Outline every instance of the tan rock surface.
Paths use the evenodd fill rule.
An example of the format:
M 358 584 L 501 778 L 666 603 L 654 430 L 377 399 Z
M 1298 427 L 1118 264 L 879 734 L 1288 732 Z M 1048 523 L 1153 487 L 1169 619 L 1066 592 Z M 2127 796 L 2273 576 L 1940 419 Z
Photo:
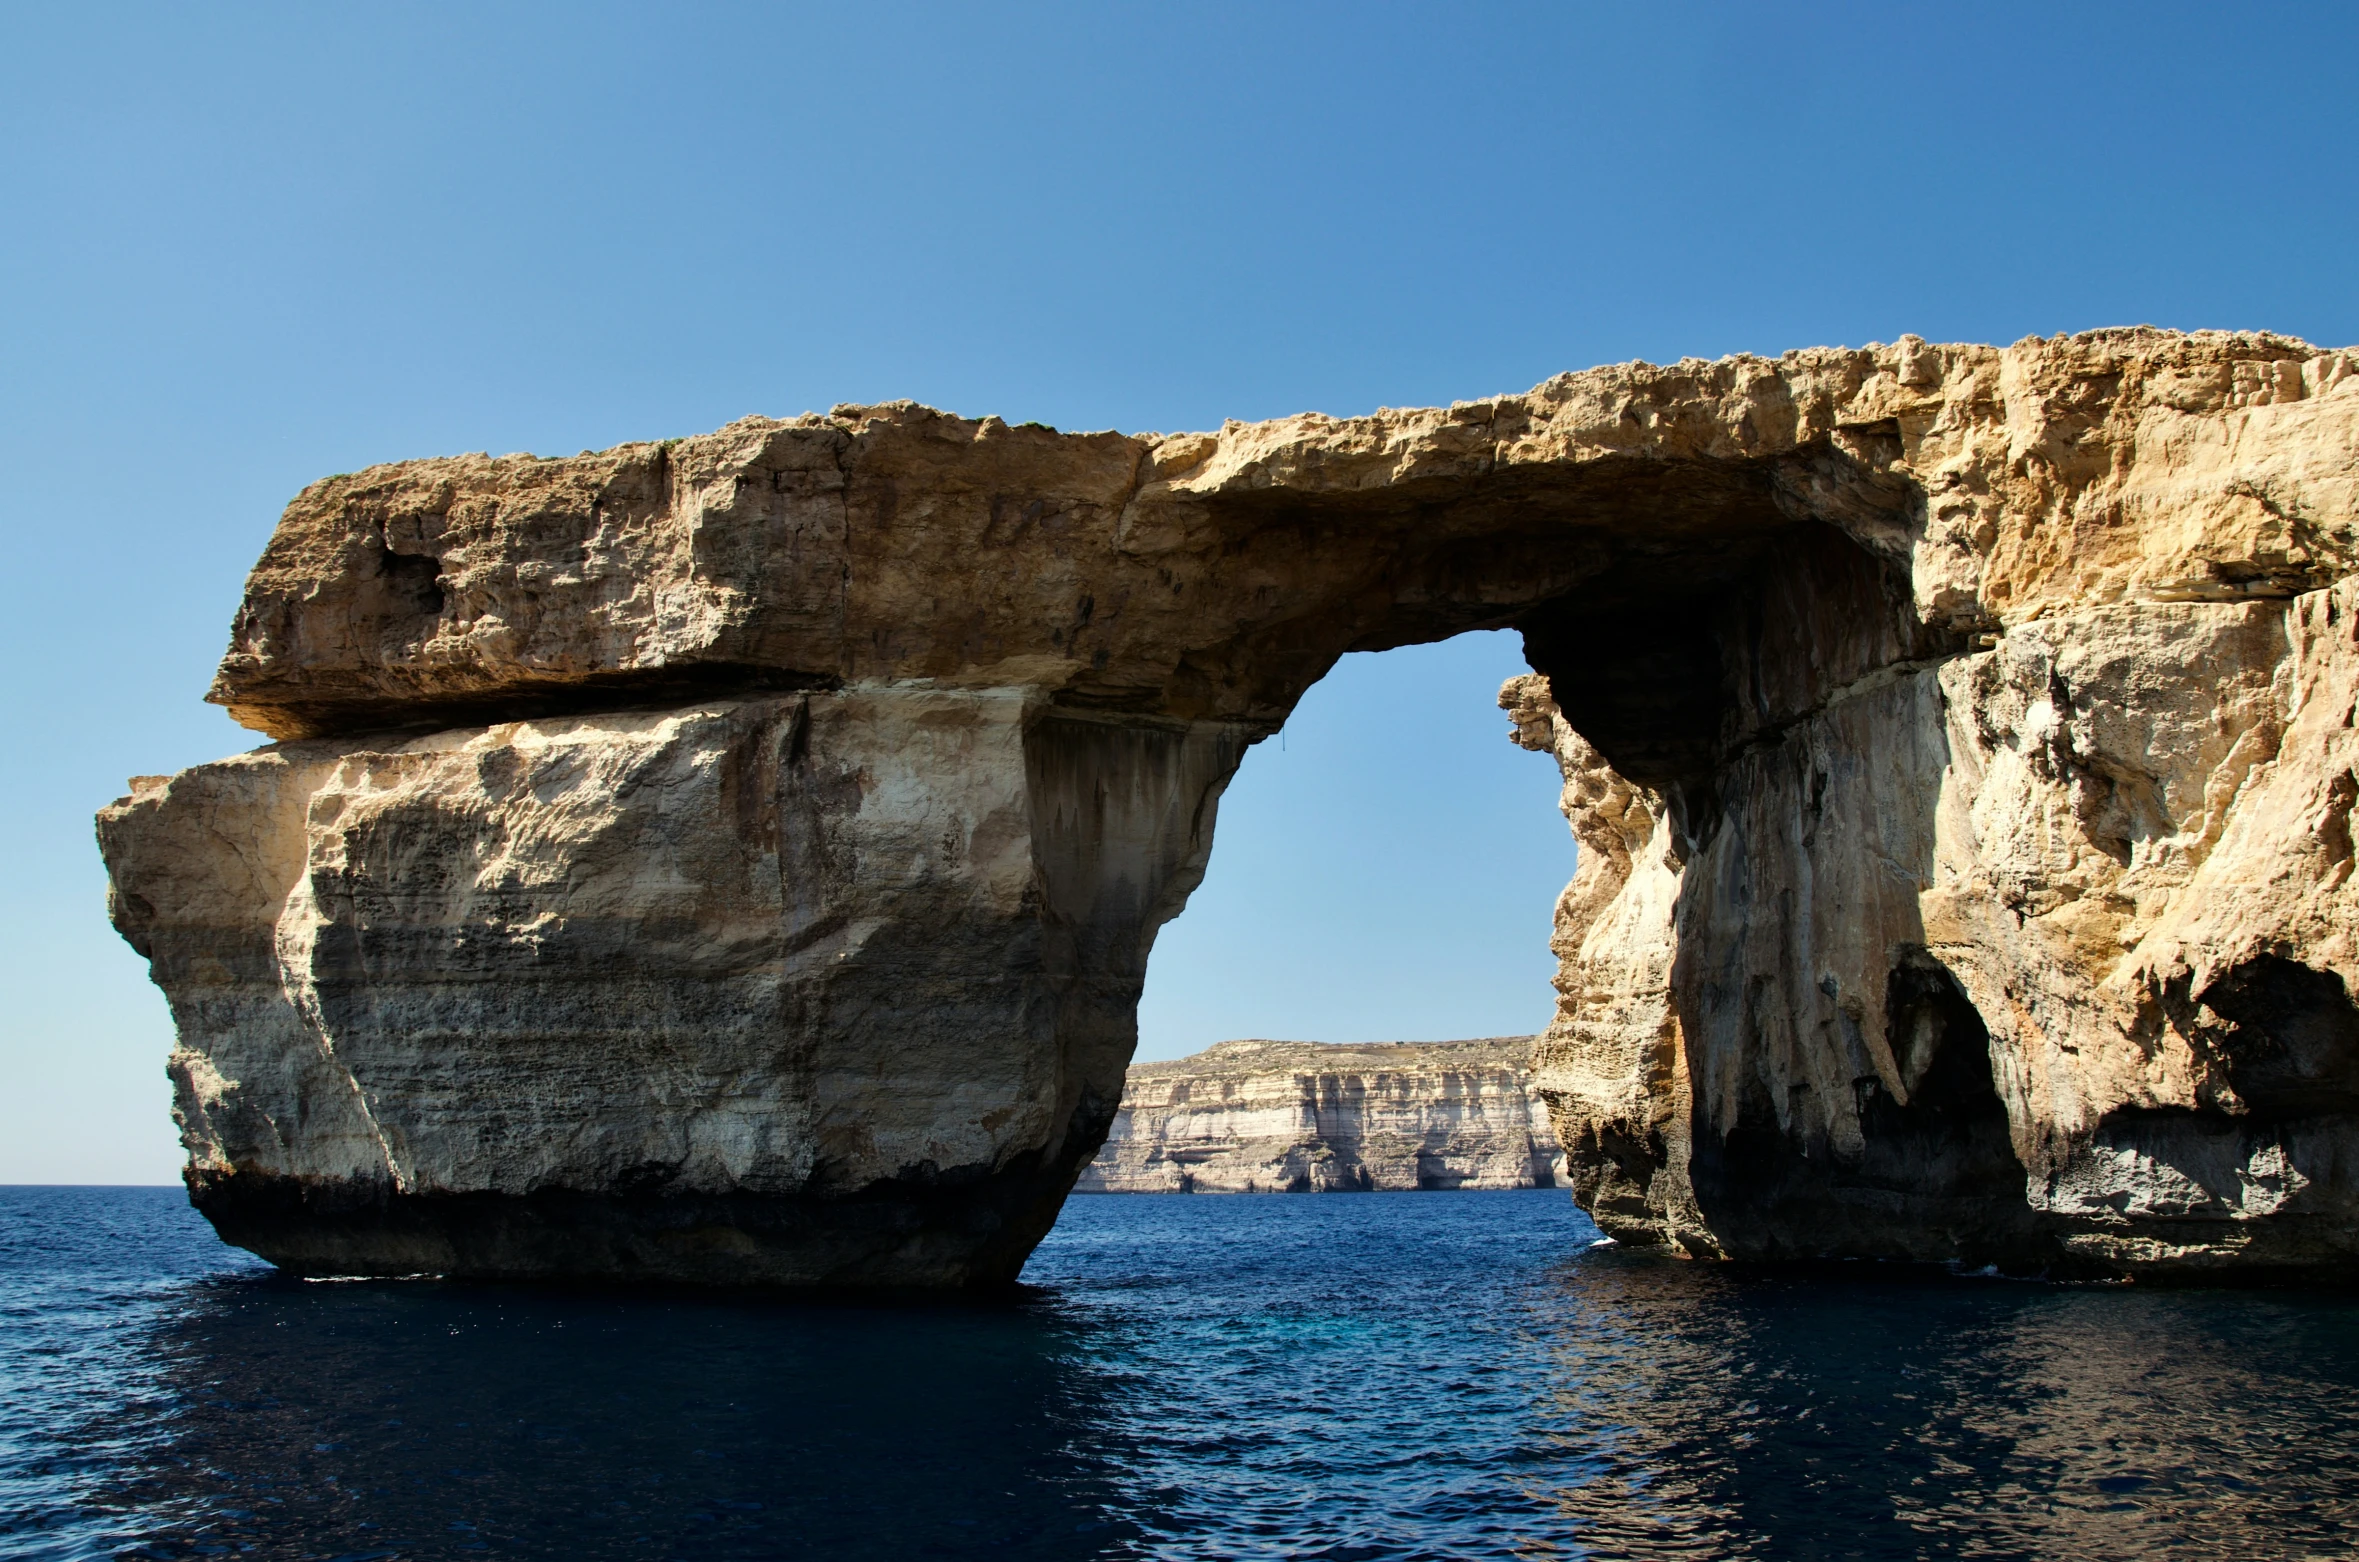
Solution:
M 1502 1189 L 1555 1186 L 1559 1151 L 1544 1110 L 1526 1088 L 1533 1037 L 1527 1036 L 1427 1043 L 1333 1044 L 1255 1040 L 1229 1040 L 1183 1059 L 1133 1065 L 1107 1142 L 1076 1184 L 1076 1192 L 1375 1192 Z
M 782 1283 L 941 1284 L 1011 1279 L 1113 1118 L 1150 936 L 1202 874 L 1215 792 L 1236 758 L 1220 731 L 1140 733 L 1051 712 L 1013 691 L 802 694 L 469 729 L 371 744 L 289 743 L 157 781 L 101 815 L 119 927 L 152 959 L 181 1031 L 173 1068 L 194 1193 L 228 1238 L 311 1272 L 532 1274 L 556 1269 Z
M 276 738 L 443 716 L 463 705 L 668 699 L 695 685 L 923 678 L 1042 689 L 1069 703 L 1274 724 L 1337 654 L 1511 621 L 1576 586 L 1624 575 L 1613 600 L 1683 594 L 1695 581 L 1647 579 L 1672 565 L 1729 572 L 1807 519 L 1912 572 L 1915 605 L 1927 623 L 1981 627 L 2095 602 L 2271 597 L 2340 577 L 2359 555 L 2350 454 L 2354 358 L 2275 337 L 2116 331 L 1994 349 L 1921 344 L 1597 369 L 1488 401 L 1340 419 L 1314 414 L 1179 436 L 1070 435 L 896 403 L 787 420 L 748 419 L 710 435 L 560 459 L 464 457 L 380 467 L 314 484 L 291 504 L 254 574 L 212 697 Z
M 1584 862 L 1557 911 L 1560 1014 L 1535 1055 L 1584 1202 L 1618 1238 L 1752 1257 L 1855 1253 L 2039 1263 L 2062 1272 L 2344 1270 L 2358 1254 L 2359 1035 L 2347 819 L 2359 789 L 2359 751 L 2345 725 L 2359 697 L 2354 581 L 2287 600 L 2229 604 L 2125 603 L 2052 616 L 1837 701 L 1723 768 L 1708 830 L 1682 835 L 1665 794 L 1625 783 L 1548 703 L 1545 679 L 1522 677 L 1503 690 L 1519 742 L 1557 754 Z
M 290 1262 L 349 1262 L 373 1220 L 379 1259 L 508 1272 L 728 1272 L 748 1242 L 753 1277 L 988 1279 L 1009 1273 L 1111 1115 L 1148 940 L 1192 885 L 1230 767 L 1342 653 L 1512 625 L 1541 678 L 1513 695 L 1523 738 L 1559 755 L 1585 860 L 1557 918 L 1562 1004 L 1539 1061 L 1582 1197 L 1619 1236 L 1738 1254 L 1870 1253 L 2116 1270 L 2348 1269 L 2354 1256 L 2350 863 L 2351 577 L 2359 573 L 2359 357 L 2264 335 L 2121 330 L 1993 348 L 1922 343 L 1593 370 L 1493 401 L 1168 436 L 1069 435 L 892 403 L 558 460 L 471 457 L 382 467 L 313 485 L 290 506 L 250 583 L 213 698 L 288 745 L 142 788 L 103 821 L 118 910 L 180 1015 L 182 1104 L 200 1202 Z M 564 733 L 595 799 L 572 802 L 541 754 Z M 805 958 L 856 929 L 841 982 Z

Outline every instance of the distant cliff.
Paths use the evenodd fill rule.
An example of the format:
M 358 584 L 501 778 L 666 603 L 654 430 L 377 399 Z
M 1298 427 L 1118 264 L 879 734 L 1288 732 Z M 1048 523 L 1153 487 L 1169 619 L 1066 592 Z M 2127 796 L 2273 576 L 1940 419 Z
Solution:
M 1077 1183 L 1077 1192 L 1292 1192 L 1493 1189 L 1561 1185 L 1560 1149 L 1528 1082 L 1532 1037 L 1509 1037 L 1444 1042 L 1349 1045 L 1253 1040 L 1226 1041 L 1187 1058 L 1132 1066 L 1108 1142 Z

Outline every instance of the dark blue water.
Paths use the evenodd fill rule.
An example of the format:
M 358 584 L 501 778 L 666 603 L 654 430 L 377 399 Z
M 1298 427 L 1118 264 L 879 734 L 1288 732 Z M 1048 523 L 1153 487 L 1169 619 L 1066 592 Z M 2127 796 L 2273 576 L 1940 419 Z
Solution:
M 296 1283 L 217 1243 L 173 1190 L 0 1189 L 0 1553 L 10 1557 L 763 1558 L 2323 1557 L 2351 1555 L 2359 1528 L 2359 1301 L 2311 1294 L 2098 1290 L 1879 1274 L 1802 1281 L 1590 1247 L 1596 1233 L 1559 1193 L 1076 1199 L 1026 1275 L 1040 1290 L 1020 1305 L 864 1307 L 425 1283 Z

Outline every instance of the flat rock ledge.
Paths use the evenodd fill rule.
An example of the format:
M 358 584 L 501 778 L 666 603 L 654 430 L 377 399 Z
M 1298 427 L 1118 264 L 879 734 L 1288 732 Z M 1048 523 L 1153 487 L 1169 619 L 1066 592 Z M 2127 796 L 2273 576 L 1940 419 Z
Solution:
M 1558 1003 L 1532 1072 L 1581 1203 L 1621 1242 L 1729 1258 L 1879 1257 L 2168 1280 L 2359 1275 L 2359 904 L 2351 823 L 2359 782 L 2359 355 L 2269 335 L 2130 328 L 1990 347 L 1922 342 L 1596 369 L 1481 402 L 1167 435 L 1075 434 L 893 402 L 560 458 L 464 456 L 367 468 L 298 494 L 252 572 L 211 697 L 273 742 L 133 789 L 99 816 L 113 918 L 169 998 L 179 1035 L 170 1063 L 193 1198 L 226 1237 L 294 1270 L 836 1286 L 996 1286 L 1011 1281 L 1116 1122 L 1152 937 L 1201 880 L 1227 779 L 1338 657 L 1493 627 L 1520 630 L 1532 674 L 1503 691 L 1516 741 L 1555 756 L 1581 864 L 1554 916 Z
M 1354 1045 L 1234 1039 L 1181 1059 L 1132 1065 L 1108 1140 L 1075 1185 L 1080 1193 L 1227 1193 L 1444 1191 L 1555 1187 L 1568 1179 L 1544 1106 L 1529 1089 L 1532 1036 Z

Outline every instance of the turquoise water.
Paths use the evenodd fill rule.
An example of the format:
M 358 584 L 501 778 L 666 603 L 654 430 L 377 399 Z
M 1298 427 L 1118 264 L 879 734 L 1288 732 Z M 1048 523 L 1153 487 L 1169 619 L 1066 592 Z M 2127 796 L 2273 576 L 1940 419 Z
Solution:
M 11 1557 L 636 1558 L 2344 1557 L 2359 1530 L 2359 1301 L 2321 1294 L 2101 1291 L 1857 1269 L 1800 1279 L 1650 1258 L 1606 1247 L 1561 1193 L 1076 1199 L 1025 1275 L 1036 1289 L 1012 1305 L 847 1306 L 548 1288 L 290 1281 L 215 1241 L 174 1190 L 0 1189 L 0 1554 Z

